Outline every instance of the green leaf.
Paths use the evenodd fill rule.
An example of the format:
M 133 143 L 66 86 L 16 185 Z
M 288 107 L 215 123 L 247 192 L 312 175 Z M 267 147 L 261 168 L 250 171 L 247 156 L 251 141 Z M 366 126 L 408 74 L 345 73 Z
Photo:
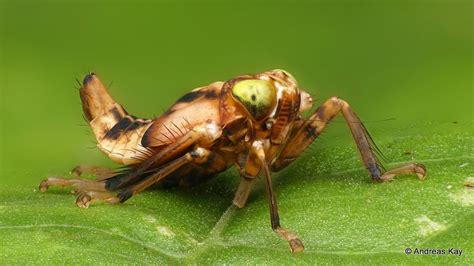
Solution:
M 11 264 L 181 263 L 340 264 L 474 264 L 473 223 L 473 192 L 462 184 L 467 177 L 473 177 L 472 1 L 369 1 L 263 1 L 100 1 L 0 0 L 0 265 Z M 83 120 L 74 78 L 82 79 L 87 71 L 95 71 L 109 88 L 114 98 L 132 114 L 144 118 L 159 114 L 184 94 L 196 87 L 248 73 L 257 73 L 276 68 L 288 70 L 313 97 L 317 105 L 335 95 L 347 100 L 365 122 L 393 118 L 398 120 L 366 124 L 374 139 L 391 162 L 416 161 L 426 163 L 428 178 L 422 182 L 413 176 L 402 176 L 390 183 L 373 185 L 361 165 L 345 123 L 336 120 L 304 155 L 282 172 L 274 174 L 274 187 L 278 200 L 282 225 L 298 234 L 307 248 L 303 254 L 290 254 L 287 244 L 271 231 L 265 191 L 259 183 L 244 209 L 229 209 L 239 179 L 234 168 L 196 189 L 149 190 L 118 206 L 96 203 L 86 210 L 75 207 L 75 196 L 64 189 L 53 189 L 44 194 L 37 192 L 37 185 L 45 176 L 64 175 L 77 164 L 111 166 L 108 158 L 95 149 L 85 149 L 95 145 L 90 129 Z M 405 248 L 461 248 L 462 256 L 404 255 Z
M 231 201 L 238 182 L 238 176 L 234 168 L 209 182 L 189 190 L 177 189 L 147 191 L 132 198 L 124 204 L 114 206 L 96 202 L 88 210 L 74 206 L 75 196 L 63 189 L 51 189 L 46 193 L 41 193 L 35 188 L 41 177 L 30 177 L 33 182 L 23 187 L 3 185 L 0 189 L 0 264 L 36 263 L 41 264 L 84 263 L 89 264 L 104 262 L 113 264 L 126 263 L 233 263 L 237 264 L 258 263 L 338 263 L 390 263 L 394 264 L 419 263 L 448 263 L 474 264 L 474 190 L 464 185 L 465 180 L 474 174 L 472 122 L 438 124 L 430 123 L 414 125 L 409 128 L 388 132 L 377 142 L 388 158 L 397 163 L 412 161 L 424 163 L 428 170 L 427 180 L 421 181 L 410 175 L 397 177 L 393 182 L 374 185 L 362 167 L 349 137 L 332 136 L 318 141 L 298 160 L 283 171 L 274 175 L 274 185 L 283 226 L 298 234 L 305 244 L 305 252 L 291 255 L 287 243 L 276 236 L 270 228 L 266 195 L 261 183 L 255 188 L 245 209 L 231 208 Z M 405 248 L 417 249 L 462 249 L 462 255 L 405 255 Z M 377 128 L 376 124 L 371 124 L 371 128 Z

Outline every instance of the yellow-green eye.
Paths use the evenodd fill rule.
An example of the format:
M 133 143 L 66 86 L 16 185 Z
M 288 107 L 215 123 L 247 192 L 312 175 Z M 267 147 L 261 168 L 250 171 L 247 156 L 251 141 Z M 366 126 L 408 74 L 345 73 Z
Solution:
M 244 80 L 235 84 L 232 90 L 232 94 L 237 100 L 241 102 L 254 118 L 258 120 L 265 115 L 269 113 L 275 102 L 276 95 L 276 91 L 272 84 L 268 81 L 264 80 Z

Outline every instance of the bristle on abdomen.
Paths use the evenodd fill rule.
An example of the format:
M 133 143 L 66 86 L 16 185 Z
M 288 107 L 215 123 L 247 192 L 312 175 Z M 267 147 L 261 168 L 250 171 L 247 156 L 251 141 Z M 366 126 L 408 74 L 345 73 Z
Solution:
M 109 156 L 115 162 L 127 165 L 137 163 L 146 158 L 149 151 L 141 145 L 141 139 L 145 131 L 150 125 L 150 120 L 139 119 L 128 114 L 121 105 L 112 98 L 107 89 L 98 78 L 95 74 L 91 73 L 84 78 L 82 87 L 80 90 L 80 95 L 85 116 L 89 123 L 95 135 L 99 149 Z

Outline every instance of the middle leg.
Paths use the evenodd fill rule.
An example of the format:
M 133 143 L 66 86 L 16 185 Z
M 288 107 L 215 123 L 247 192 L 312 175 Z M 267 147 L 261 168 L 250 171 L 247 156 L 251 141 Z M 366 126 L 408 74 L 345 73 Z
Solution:
M 301 240 L 293 233 L 284 228 L 280 224 L 280 219 L 278 211 L 278 207 L 275 194 L 274 195 L 270 170 L 267 163 L 262 141 L 257 139 L 253 144 L 241 175 L 242 175 L 241 183 L 235 195 L 233 204 L 241 209 L 245 204 L 249 193 L 256 179 L 255 177 L 263 170 L 263 173 L 265 188 L 267 192 L 270 214 L 271 226 L 274 232 L 289 243 L 291 251 L 295 253 L 304 251 L 304 246 Z

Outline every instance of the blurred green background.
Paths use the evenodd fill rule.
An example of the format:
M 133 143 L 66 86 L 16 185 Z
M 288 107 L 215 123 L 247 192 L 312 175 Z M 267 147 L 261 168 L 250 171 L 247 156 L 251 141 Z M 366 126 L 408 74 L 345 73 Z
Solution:
M 472 264 L 474 245 L 472 228 L 474 193 L 463 184 L 473 173 L 473 105 L 472 54 L 473 40 L 472 1 L 226 1 L 155 1 L 0 1 L 0 230 L 0 261 L 12 264 L 36 262 L 42 264 L 71 262 L 93 264 L 106 260 L 110 263 L 197 263 L 281 263 L 391 263 L 438 262 L 439 257 L 405 256 L 404 247 L 437 248 L 462 247 L 466 254 L 457 260 L 447 256 L 440 258 L 446 263 Z M 113 166 L 109 159 L 94 148 L 94 138 L 83 118 L 75 78 L 81 80 L 88 71 L 96 72 L 117 100 L 132 114 L 143 117 L 158 115 L 182 95 L 196 87 L 243 74 L 259 72 L 282 67 L 294 75 L 302 87 L 312 94 L 317 104 L 334 95 L 349 101 L 392 162 L 419 161 L 428 165 L 428 179 L 422 183 L 409 176 L 388 184 L 372 185 L 357 157 L 349 131 L 341 118 L 337 119 L 303 157 L 275 178 L 275 190 L 279 199 L 283 222 L 301 236 L 307 248 L 306 253 L 290 257 L 286 245 L 270 231 L 266 199 L 261 183 L 257 186 L 246 208 L 233 212 L 227 211 L 238 181 L 235 170 L 193 190 L 148 191 L 119 206 L 97 205 L 87 210 L 76 208 L 73 203 L 75 196 L 62 189 L 41 195 L 35 190 L 40 180 L 49 175 L 63 175 L 78 164 Z
M 347 100 L 363 120 L 370 121 L 396 118 L 392 121 L 368 124 L 376 139 L 395 128 L 422 120 L 442 122 L 473 120 L 472 57 L 472 1 L 280 1 L 275 3 L 240 1 L 224 3 L 216 2 L 172 1 L 145 2 L 73 1 L 66 3 L 51 1 L 2 1 L 0 8 L 1 78 L 1 184 L 25 184 L 38 181 L 41 176 L 63 172 L 65 166 L 71 167 L 79 163 L 109 164 L 108 159 L 95 150 L 92 136 L 83 119 L 75 78 L 81 79 L 89 71 L 96 71 L 107 85 L 111 83 L 111 92 L 129 112 L 142 117 L 158 115 L 180 96 L 195 87 L 247 73 L 254 73 L 275 68 L 287 69 L 317 100 L 317 104 L 334 95 Z M 333 137 L 349 135 L 343 125 L 330 128 L 326 142 Z

